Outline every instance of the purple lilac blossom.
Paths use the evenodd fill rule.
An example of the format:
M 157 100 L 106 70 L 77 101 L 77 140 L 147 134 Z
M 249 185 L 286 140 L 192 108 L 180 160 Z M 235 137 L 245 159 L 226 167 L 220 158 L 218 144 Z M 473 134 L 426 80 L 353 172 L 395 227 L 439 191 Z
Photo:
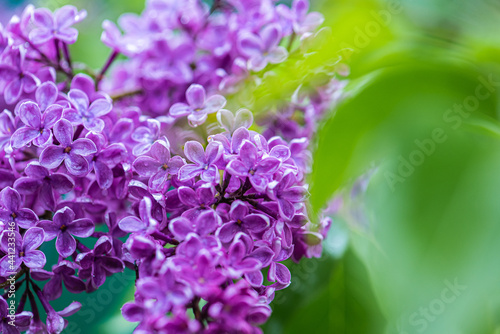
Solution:
M 308 219 L 306 179 L 312 165 L 309 146 L 320 120 L 342 96 L 345 80 L 335 74 L 324 85 L 307 90 L 298 83 L 296 91 L 276 109 L 265 109 L 254 115 L 245 103 L 230 101 L 231 110 L 225 110 L 228 97 L 258 84 L 264 76 L 273 75 L 273 66 L 287 61 L 288 54 L 305 57 L 323 19 L 319 13 L 308 13 L 308 0 L 294 0 L 291 7 L 276 5 L 275 1 L 216 1 L 213 9 L 197 0 L 177 1 L 152 0 L 140 15 L 123 14 L 116 24 L 105 20 L 101 41 L 110 48 L 110 57 L 97 75 L 76 73 L 68 45 L 76 42 L 79 33 L 73 26 L 85 18 L 87 12 L 68 5 L 52 11 L 30 5 L 0 30 L 0 282 L 5 282 L 12 271 L 19 274 L 19 285 L 25 293 L 16 311 L 16 329 L 37 333 L 61 333 L 69 323 L 64 319 L 82 308 L 75 302 L 57 312 L 48 301 L 60 299 L 64 287 L 73 293 L 96 291 L 109 276 L 125 270 L 135 270 L 137 278 L 134 299 L 121 308 L 125 320 L 138 323 L 136 333 L 261 333 L 259 326 L 271 316 L 270 304 L 276 292 L 290 285 L 291 275 L 283 260 L 321 256 L 321 246 L 332 221 L 324 217 L 317 226 Z M 48 263 L 43 251 L 54 238 L 59 258 Z M 5 331 L 6 301 L 0 296 L 0 328 Z M 8 257 L 8 243 L 14 240 L 14 254 Z M 23 311 L 28 298 L 33 313 Z M 41 305 L 46 317 L 36 308 Z M 42 289 L 36 281 L 46 282 Z

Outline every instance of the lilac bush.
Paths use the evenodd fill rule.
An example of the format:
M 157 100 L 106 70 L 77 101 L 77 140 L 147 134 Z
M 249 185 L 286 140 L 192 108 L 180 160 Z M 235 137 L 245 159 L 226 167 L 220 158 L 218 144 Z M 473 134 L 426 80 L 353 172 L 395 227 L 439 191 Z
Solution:
M 110 275 L 127 270 L 136 270 L 136 298 L 123 306 L 122 313 L 127 321 L 138 322 L 136 333 L 258 333 L 271 314 L 270 304 L 276 292 L 290 286 L 291 276 L 285 260 L 321 256 L 321 243 L 330 227 L 327 219 L 314 224 L 307 207 L 307 176 L 310 166 L 309 144 L 319 121 L 340 97 L 343 82 L 337 73 L 330 73 L 327 82 L 315 88 L 298 85 L 295 93 L 268 110 L 258 110 L 232 97 L 254 85 L 291 57 L 306 57 L 302 47 L 324 20 L 319 13 L 308 13 L 308 0 L 294 0 L 291 8 L 268 1 L 215 1 L 211 8 L 199 0 L 179 1 L 152 0 L 141 15 L 123 14 L 118 25 L 105 20 L 101 41 L 112 49 L 108 60 L 99 72 L 76 73 L 68 46 L 76 42 L 79 33 L 73 26 L 86 18 L 86 12 L 67 5 L 53 12 L 28 5 L 20 17 L 13 17 L 6 27 L 0 26 L 0 130 L 0 277 L 1 286 L 7 290 L 12 275 L 24 289 L 12 325 L 7 324 L 6 293 L 0 298 L 3 332 L 60 333 L 68 323 L 64 318 L 78 311 L 81 306 L 77 301 L 61 311 L 55 311 L 49 301 L 60 298 L 63 286 L 73 294 L 98 290 Z M 48 263 L 43 251 L 54 246 L 59 256 L 57 262 Z M 29 300 L 30 311 L 23 310 Z

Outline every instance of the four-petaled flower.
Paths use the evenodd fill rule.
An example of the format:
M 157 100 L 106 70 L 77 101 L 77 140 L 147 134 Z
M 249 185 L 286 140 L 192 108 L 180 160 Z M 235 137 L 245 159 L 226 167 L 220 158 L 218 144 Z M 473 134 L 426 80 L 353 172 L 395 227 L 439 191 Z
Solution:
M 188 116 L 188 121 L 190 125 L 194 127 L 202 124 L 207 120 L 207 115 L 218 111 L 224 107 L 226 103 L 226 99 L 220 95 L 213 95 L 206 99 L 206 92 L 203 86 L 197 84 L 193 84 L 186 90 L 186 97 L 187 103 L 175 103 L 170 109 L 170 115 L 175 118 L 186 116 Z
M 304 187 L 296 185 L 296 177 L 293 173 L 289 172 L 284 175 L 279 181 L 274 181 L 270 183 L 267 192 L 270 198 L 277 201 L 279 209 L 279 212 L 282 218 L 288 220 L 288 221 L 292 219 L 295 213 L 294 203 L 298 203 L 304 201 L 306 195 L 306 191 Z
M 253 213 L 249 215 L 249 208 L 242 200 L 232 202 L 229 216 L 231 220 L 223 225 L 220 229 L 218 233 L 219 238 L 222 242 L 227 243 L 231 242 L 236 234 L 239 232 L 243 232 L 249 235 L 253 236 L 254 233 L 258 233 L 263 231 L 270 225 L 270 221 L 268 217 L 262 214 Z
M 5 229 L 9 228 L 8 224 L 12 222 L 16 222 L 16 229 L 18 229 L 18 226 L 27 229 L 35 225 L 38 220 L 38 216 L 29 208 L 22 208 L 22 202 L 20 194 L 14 189 L 10 187 L 5 187 L 0 193 L 0 220 L 3 224 Z
M 251 184 L 257 191 L 264 191 L 266 188 L 273 174 L 277 171 L 280 166 L 281 161 L 278 158 L 270 156 L 260 158 L 256 145 L 247 140 L 244 140 L 239 152 L 238 159 L 231 160 L 226 167 L 226 170 L 231 174 L 243 178 L 248 177 Z
M 84 157 L 97 152 L 97 149 L 94 143 L 90 139 L 82 138 L 73 141 L 73 127 L 70 122 L 64 119 L 60 119 L 55 125 L 53 130 L 55 138 L 59 141 L 60 146 L 52 145 L 45 148 L 40 155 L 40 164 L 48 169 L 52 169 L 56 168 L 64 161 L 66 167 L 69 172 L 76 176 L 85 176 L 89 170 L 89 163 Z
M 78 266 L 73 262 L 63 260 L 52 267 L 52 272 L 48 272 L 40 269 L 32 271 L 32 275 L 35 280 L 49 280 L 44 287 L 44 293 L 49 300 L 54 300 L 59 298 L 62 293 L 62 284 L 63 282 L 68 291 L 72 293 L 79 293 L 86 290 L 85 283 L 79 278 L 75 276 Z
M 43 44 L 55 39 L 71 45 L 76 42 L 78 35 L 78 31 L 70 26 L 77 23 L 85 18 L 87 14 L 85 10 L 79 11 L 73 6 L 67 5 L 56 10 L 53 15 L 47 8 L 41 8 L 34 10 L 33 17 L 34 22 L 37 27 L 30 32 L 29 37 L 32 42 L 37 45 Z
M 64 258 L 65 258 L 71 255 L 75 252 L 77 246 L 74 236 L 84 238 L 90 237 L 94 231 L 94 223 L 89 219 L 85 218 L 75 219 L 75 213 L 69 207 L 65 207 L 56 212 L 53 218 L 53 221 L 43 220 L 38 223 L 38 226 L 43 228 L 45 232 L 45 241 L 49 241 L 57 237 L 56 244 L 56 248 L 59 254 Z
M 44 241 L 44 233 L 43 229 L 36 227 L 32 227 L 27 230 L 23 237 L 16 231 L 4 230 L 0 237 L 0 249 L 6 254 L 12 255 L 12 257 L 6 256 L 0 259 L 0 276 L 7 277 L 13 272 L 16 272 L 23 262 L 28 268 L 42 268 L 46 262 L 46 258 L 44 253 L 37 249 Z
M 5 299 L 0 295 L 0 333 L 11 334 L 18 334 L 25 330 L 29 328 L 31 319 L 32 319 L 33 315 L 31 312 L 25 311 L 15 314 L 15 318 L 12 318 L 8 315 L 10 314 L 9 305 Z
M 188 180 L 200 175 L 201 179 L 206 182 L 218 183 L 219 177 L 218 169 L 216 165 L 223 152 L 222 147 L 218 142 L 210 142 L 207 146 L 205 151 L 200 143 L 196 141 L 189 141 L 185 144 L 184 151 L 187 158 L 195 164 L 188 164 L 181 167 L 179 171 L 179 179 L 182 181 Z
M 157 140 L 152 146 L 150 152 L 152 157 L 146 156 L 137 157 L 133 164 L 134 169 L 142 176 L 149 177 L 149 187 L 153 190 L 162 190 L 167 183 L 169 175 L 176 175 L 181 167 L 186 163 L 181 157 L 177 156 L 171 157 L 168 141 L 162 140 Z
M 21 46 L 17 47 L 11 47 L 11 49 L 4 51 L 3 58 L 3 62 L 0 66 L 0 82 L 4 82 L 6 84 L 4 92 L 4 99 L 7 104 L 13 104 L 18 101 L 22 93 L 32 93 L 40 83 L 40 80 L 32 73 L 26 70 L 25 59 L 26 50 Z
M 244 33 L 239 41 L 239 47 L 242 53 L 249 57 L 248 64 L 249 69 L 258 72 L 264 69 L 269 63 L 276 64 L 283 62 L 289 56 L 287 51 L 284 47 L 279 46 L 282 36 L 282 32 L 280 26 L 277 24 L 271 24 L 262 29 L 258 36 L 252 33 Z
M 56 201 L 54 191 L 59 194 L 65 194 L 71 191 L 74 187 L 74 182 L 72 178 L 65 174 L 59 173 L 50 173 L 48 169 L 42 166 L 37 162 L 31 162 L 25 169 L 26 177 L 22 177 L 16 180 L 13 187 L 20 193 L 24 195 L 37 195 L 45 208 L 54 211 L 55 209 Z
M 62 116 L 63 108 L 59 105 L 51 105 L 44 111 L 43 115 L 38 104 L 32 101 L 26 101 L 21 104 L 19 108 L 19 117 L 25 126 L 18 129 L 16 131 L 12 136 L 12 146 L 15 148 L 20 148 L 32 142 L 35 146 L 42 147 L 52 143 L 52 134 L 51 129 Z
M 68 94 L 68 98 L 74 108 L 67 109 L 64 113 L 64 118 L 68 119 L 73 125 L 83 124 L 87 130 L 97 133 L 101 133 L 104 129 L 105 123 L 100 117 L 109 113 L 112 109 L 112 104 L 106 98 L 101 98 L 96 100 L 90 104 L 89 99 L 86 93 L 78 89 L 72 89 Z
M 214 210 L 207 210 L 198 215 L 195 220 L 191 220 L 181 216 L 171 221 L 169 227 L 170 230 L 178 240 L 182 240 L 186 239 L 187 235 L 191 233 L 194 233 L 200 236 L 205 236 L 215 231 L 221 223 L 221 219 Z
M 79 272 L 79 277 L 88 280 L 87 291 L 90 292 L 95 290 L 105 282 L 106 276 L 115 273 L 120 272 L 124 270 L 124 263 L 119 259 L 111 255 L 110 253 L 112 249 L 112 243 L 108 236 L 103 236 L 98 239 L 94 248 L 92 251 L 78 254 L 76 262 L 80 264 L 82 269 Z

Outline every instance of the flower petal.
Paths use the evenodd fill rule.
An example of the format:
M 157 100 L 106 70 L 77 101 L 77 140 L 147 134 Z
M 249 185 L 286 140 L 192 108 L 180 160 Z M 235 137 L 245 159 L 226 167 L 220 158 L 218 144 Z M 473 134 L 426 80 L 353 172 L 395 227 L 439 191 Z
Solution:
M 90 105 L 88 112 L 94 115 L 94 117 L 100 117 L 105 115 L 109 113 L 112 109 L 112 104 L 108 101 L 105 99 L 99 99 L 95 101 Z
M 42 251 L 38 250 L 32 250 L 28 252 L 27 252 L 23 258 L 23 261 L 27 267 L 32 268 L 43 268 L 46 262 L 46 258 L 44 253 Z
M 24 126 L 15 131 L 11 138 L 11 143 L 14 148 L 21 148 L 27 145 L 33 141 L 35 139 L 40 136 L 40 131 L 27 126 Z
M 195 109 L 201 108 L 205 105 L 206 95 L 204 87 L 198 84 L 193 84 L 187 89 L 186 94 L 186 98 L 190 106 Z
M 78 237 L 85 238 L 89 237 L 94 231 L 94 223 L 89 219 L 85 218 L 81 218 L 81 219 L 74 220 L 72 223 L 67 226 L 67 231 L 71 234 Z
M 56 242 L 56 248 L 58 252 L 61 256 L 65 258 L 71 255 L 75 252 L 76 248 L 76 242 L 74 238 L 70 233 L 66 232 L 64 232 L 58 235 Z
M 26 125 L 30 127 L 39 130 L 41 123 L 41 112 L 39 106 L 34 102 L 30 101 L 26 101 L 21 104 L 19 108 L 19 116 L 22 122 Z
M 176 103 L 172 105 L 169 111 L 169 112 L 172 117 L 177 118 L 182 117 L 188 115 L 192 112 L 192 110 L 190 106 L 184 103 Z
M 71 150 L 70 154 L 74 154 L 78 155 L 87 156 L 91 154 L 93 154 L 97 152 L 97 148 L 94 142 L 89 139 L 85 138 L 81 138 L 76 140 L 75 140 L 71 146 Z
M 42 111 L 46 110 L 50 105 L 54 104 L 57 98 L 58 92 L 57 86 L 52 82 L 48 81 L 40 85 L 36 91 L 35 98 Z
M 64 148 L 57 146 L 52 145 L 45 148 L 40 155 L 40 164 L 44 167 L 48 168 L 49 169 L 53 169 L 59 166 L 62 162 L 65 159 L 66 155 L 64 152 Z
M 89 166 L 88 162 L 85 158 L 80 155 L 70 153 L 70 154 L 67 155 L 65 160 L 64 160 L 66 168 L 67 168 L 68 172 L 76 176 L 81 177 L 85 176 L 88 172 L 89 170 Z
M 73 127 L 69 121 L 65 119 L 61 119 L 55 124 L 53 129 L 54 135 L 59 142 L 63 148 L 67 147 L 72 143 L 73 133 Z

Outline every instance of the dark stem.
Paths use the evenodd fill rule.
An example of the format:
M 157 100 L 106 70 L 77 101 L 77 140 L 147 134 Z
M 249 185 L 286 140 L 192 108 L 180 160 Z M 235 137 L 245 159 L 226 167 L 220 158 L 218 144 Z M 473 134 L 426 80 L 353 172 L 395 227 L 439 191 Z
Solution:
M 192 307 L 195 318 L 202 326 L 203 328 L 204 326 L 203 319 L 199 306 L 200 297 L 195 297 L 192 303 Z
M 63 73 L 69 78 L 67 79 L 71 79 L 73 78 L 73 74 L 62 67 L 60 63 L 55 63 L 46 55 L 35 45 L 28 39 L 27 39 L 23 37 L 23 40 L 28 43 L 29 43 L 30 47 L 34 49 L 42 58 L 43 59 L 26 58 L 27 60 L 36 61 L 52 67 L 58 71 Z
M 28 268 L 24 267 L 16 274 L 15 278 L 16 282 L 23 274 L 27 273 L 27 269 Z M 0 284 L 0 289 L 3 288 L 4 288 L 9 285 L 10 285 L 10 281 L 3 282 L 5 283 Z
M 54 42 L 56 50 L 56 56 L 57 64 L 61 65 L 60 64 L 61 60 L 61 56 L 59 40 L 58 39 L 54 39 Z
M 63 43 L 63 51 L 65 59 L 68 65 L 69 69 L 70 72 L 73 73 L 73 69 L 72 62 L 70 54 L 68 45 L 65 43 Z
M 82 243 L 78 240 L 76 240 L 77 242 L 77 249 L 81 252 L 88 252 L 91 250 L 87 247 Z
M 276 213 L 272 210 L 263 205 L 258 202 L 254 200 L 248 199 L 248 203 L 255 207 L 257 209 L 265 213 L 275 219 L 278 219 L 278 217 Z
M 231 179 L 231 175 L 230 173 L 226 173 L 226 176 L 223 183 L 222 188 L 221 197 L 224 197 L 226 190 L 229 185 Z
M 33 294 L 29 289 L 29 287 L 27 287 L 27 291 L 31 307 L 31 312 L 33 313 L 33 317 L 35 320 L 39 320 L 40 318 L 40 317 L 37 304 L 35 298 Z
M 241 195 L 243 196 L 252 186 L 250 182 L 250 179 L 247 177 L 241 191 Z
M 127 97 L 129 97 L 143 93 L 143 90 L 141 89 L 137 89 L 135 90 L 122 92 L 115 95 L 112 95 L 111 97 L 113 101 L 117 101 Z
M 26 285 L 26 288 L 19 302 L 17 309 L 17 313 L 19 313 L 23 311 L 25 306 L 26 301 L 28 294 L 28 282 Z
M 30 302 L 31 307 L 31 311 L 33 314 L 33 318 L 36 322 L 36 320 L 40 320 L 40 317 L 37 304 L 34 296 L 30 289 L 30 283 L 31 281 L 28 273 L 27 277 L 27 281 L 25 294 L 27 292 Z
M 119 54 L 120 53 L 115 50 L 114 50 L 104 65 L 102 69 L 98 75 L 96 79 L 96 82 L 95 85 L 97 91 L 100 82 L 101 81 L 108 70 Z
M 15 290 L 13 291 L 12 292 L 18 291 L 18 290 L 21 286 L 24 283 L 25 279 L 21 279 L 23 280 L 17 281 L 15 283 Z M 11 291 L 10 289 L 5 289 L 7 290 L 2 296 L 6 301 L 8 298 L 9 293 L 11 293 Z

